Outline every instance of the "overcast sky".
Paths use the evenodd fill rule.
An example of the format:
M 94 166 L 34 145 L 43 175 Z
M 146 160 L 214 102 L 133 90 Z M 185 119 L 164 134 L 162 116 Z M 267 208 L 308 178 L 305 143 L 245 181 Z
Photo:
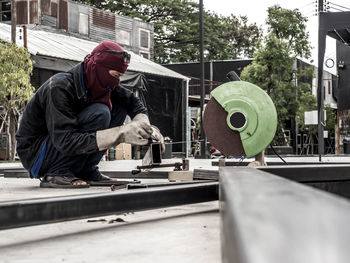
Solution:
M 317 34 L 318 18 L 315 11 L 317 1 L 313 0 L 245 0 L 241 1 L 233 0 L 203 0 L 204 8 L 207 10 L 213 11 L 219 14 L 226 15 L 234 14 L 235 16 L 242 15 L 246 15 L 251 23 L 255 22 L 263 27 L 267 16 L 267 8 L 273 5 L 277 4 L 284 8 L 293 9 L 298 8 L 301 13 L 309 19 L 307 26 L 310 36 L 311 43 L 314 48 L 313 53 L 313 58 L 317 63 Z M 336 12 L 337 11 L 350 11 L 350 0 L 330 0 L 329 3 L 330 11 Z M 330 58 L 335 58 L 335 42 L 331 39 L 327 41 L 327 50 L 325 55 L 325 59 Z

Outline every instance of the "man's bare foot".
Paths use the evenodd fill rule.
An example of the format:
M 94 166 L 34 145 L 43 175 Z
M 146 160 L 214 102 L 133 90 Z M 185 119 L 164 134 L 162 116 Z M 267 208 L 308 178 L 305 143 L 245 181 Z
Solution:
M 76 181 L 72 181 L 72 185 L 87 185 L 87 182 L 86 182 L 82 180 L 74 180 Z
M 55 175 L 57 176 L 46 176 L 41 180 L 40 187 L 43 188 L 88 188 L 89 184 L 85 181 L 80 178 L 73 176 L 59 175 Z

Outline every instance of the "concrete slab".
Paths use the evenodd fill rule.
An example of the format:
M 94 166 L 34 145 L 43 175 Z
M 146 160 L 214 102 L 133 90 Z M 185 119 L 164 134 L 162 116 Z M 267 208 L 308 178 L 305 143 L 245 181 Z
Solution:
M 32 198 L 36 198 L 51 197 L 60 196 L 77 195 L 89 193 L 102 193 L 111 192 L 110 187 L 95 187 L 75 189 L 66 189 L 44 188 L 39 188 L 40 181 L 36 179 L 24 178 L 4 178 L 0 177 L 0 200 L 3 201 L 20 200 L 24 200 Z M 168 182 L 168 180 L 162 179 L 152 180 L 154 179 L 145 179 L 141 181 L 143 183 Z M 119 189 L 118 191 L 128 191 L 125 189 Z
M 0 231 L 0 262 L 7 262 L 132 262 L 220 262 L 220 244 L 218 202 L 205 203 L 139 212 L 132 214 L 113 215 L 100 218 L 94 218 L 98 221 L 80 220 Z M 86 189 L 39 189 L 39 180 L 23 178 L 6 178 L 0 177 L 0 200 L 3 201 L 55 196 L 72 195 L 87 193 L 101 193 L 111 191 L 109 187 L 93 187 Z M 100 171 L 129 171 L 141 164 L 141 160 L 119 160 L 110 162 L 100 162 Z M 190 169 L 219 169 L 211 164 L 214 159 L 190 159 Z M 350 156 L 343 156 L 337 157 L 323 157 L 323 161 L 336 162 L 350 162 Z M 0 169 L 17 169 L 22 167 L 20 163 L 0 163 Z M 168 181 L 163 179 L 152 180 L 142 180 L 142 183 Z M 309 160 L 313 162 L 319 159 L 315 157 L 302 157 L 303 161 Z M 167 159 L 162 162 L 166 163 L 178 161 L 182 159 Z M 285 157 L 288 162 L 300 157 Z M 173 170 L 170 168 L 158 168 L 158 170 Z M 273 156 L 271 159 L 276 160 Z
M 50 197 L 55 196 L 70 195 L 74 195 L 88 193 L 96 193 L 100 192 L 111 191 L 111 190 L 107 188 L 97 187 L 92 188 L 70 189 L 55 189 L 41 188 L 39 187 L 40 181 L 38 180 L 27 178 L 0 178 L 0 201 L 23 200 L 33 198 Z
M 0 231 L 0 248 L 1 262 L 126 262 L 130 263 L 135 262 L 220 262 L 220 244 L 218 202 L 207 203 L 145 211 L 132 214 L 115 215 L 96 219 L 105 221 L 90 222 L 86 219 L 67 222 Z M 112 220 L 118 219 L 125 222 L 108 222 Z
M 20 228 L 0 231 L 0 262 L 132 262 L 220 262 L 220 244 L 219 223 L 218 202 L 212 202 L 182 206 L 117 215 L 113 215 L 91 219 L 78 220 L 59 223 Z M 34 198 L 109 192 L 111 191 L 109 187 L 92 187 L 85 189 L 47 189 L 39 187 L 40 180 L 25 178 L 6 178 L 0 177 L 0 201 L 18 200 Z M 137 162 L 113 161 L 115 162 L 101 162 L 103 169 L 114 171 L 120 169 L 128 169 Z M 141 183 L 168 182 L 164 179 L 142 179 Z M 125 189 L 116 191 L 129 191 Z

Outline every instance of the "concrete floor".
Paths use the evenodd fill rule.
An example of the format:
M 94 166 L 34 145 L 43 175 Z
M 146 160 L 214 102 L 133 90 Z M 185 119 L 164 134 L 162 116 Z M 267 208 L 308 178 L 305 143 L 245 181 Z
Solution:
M 145 211 L 132 214 L 116 215 L 94 219 L 103 221 L 89 222 L 89 220 L 80 220 L 0 231 L 0 262 L 220 262 L 220 243 L 218 202 L 200 204 Z M 109 223 L 109 221 L 118 218 L 126 222 L 119 222 Z
M 152 210 L 126 214 L 105 216 L 96 218 L 71 221 L 6 230 L 0 231 L 0 262 L 220 262 L 220 227 L 218 201 Z M 6 201 L 45 197 L 107 192 L 111 191 L 109 187 L 91 187 L 87 189 L 45 189 L 39 188 L 39 180 L 20 178 L 6 178 L 0 177 L 0 201 Z M 134 161 L 116 161 L 114 162 L 101 162 L 100 170 L 116 170 L 133 169 L 138 163 Z M 196 167 L 204 167 L 212 162 L 206 161 L 197 163 Z M 19 164 L 1 164 L 0 168 L 9 167 L 17 167 Z M 153 180 L 149 179 L 141 183 L 167 181 L 163 179 Z M 116 219 L 121 222 L 112 221 Z
M 212 202 L 145 211 L 141 212 L 117 215 L 113 215 L 91 219 L 79 220 L 0 231 L 0 262 L 131 262 L 221 262 L 220 249 L 220 226 L 218 202 Z M 97 193 L 110 192 L 110 187 L 93 187 L 86 189 L 39 189 L 39 180 L 20 178 L 4 178 L 0 176 L 0 201 L 18 200 L 54 196 L 61 196 L 88 193 Z M 140 165 L 142 161 L 124 161 L 100 162 L 100 171 L 129 171 Z M 190 159 L 190 168 L 219 169 L 211 165 L 212 160 L 206 160 Z M 350 156 L 342 156 L 335 158 L 331 156 L 322 158 L 324 162 L 350 162 Z M 9 168 L 21 168 L 21 164 L 0 163 L 0 169 Z M 318 162 L 318 156 L 302 158 L 302 161 Z M 301 158 L 287 157 L 285 159 L 290 163 Z M 279 160 L 275 157 L 271 158 L 267 157 L 267 161 Z M 163 160 L 164 163 L 178 161 L 174 159 L 170 160 Z M 163 179 L 155 180 L 151 182 L 166 181 Z M 146 183 L 152 181 L 148 179 L 141 182 Z M 116 219 L 122 222 L 112 221 Z M 166 170 L 172 168 L 162 168 Z

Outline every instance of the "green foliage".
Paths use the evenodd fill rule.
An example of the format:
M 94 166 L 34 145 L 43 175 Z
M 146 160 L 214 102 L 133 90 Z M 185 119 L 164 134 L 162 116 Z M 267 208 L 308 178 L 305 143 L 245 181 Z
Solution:
M 273 6 L 268 9 L 268 16 L 267 20 L 268 28 L 268 34 L 261 43 L 259 43 L 258 49 L 255 53 L 253 63 L 244 69 L 241 75 L 242 79 L 253 83 L 259 86 L 269 94 L 275 104 L 278 116 L 278 128 L 274 143 L 280 144 L 285 142 L 283 132 L 287 121 L 296 119 L 298 122 L 304 119 L 303 114 L 305 109 L 312 110 L 315 104 L 315 99 L 312 95 L 311 86 L 314 67 L 296 67 L 297 56 L 305 57 L 309 57 L 311 48 L 308 39 L 308 35 L 305 31 L 305 25 L 306 19 L 296 10 L 291 10 L 283 9 L 278 6 Z
M 227 16 L 219 16 L 214 13 L 206 12 L 204 20 L 205 30 L 204 34 L 205 38 L 206 60 L 220 60 L 233 59 L 241 57 L 252 57 L 256 48 L 256 44 L 259 42 L 262 35 L 262 30 L 255 24 L 249 24 L 247 16 L 241 16 L 237 17 L 233 15 Z
M 325 105 L 324 109 L 326 110 L 326 123 L 325 130 L 329 131 L 328 132 L 328 137 L 335 137 L 335 132 L 336 118 L 337 120 L 336 114 L 336 110 L 332 109 L 329 105 Z
M 140 19 L 146 22 L 153 23 L 154 27 L 155 61 L 161 63 L 198 61 L 200 52 L 199 47 L 199 6 L 197 2 L 186 0 L 143 0 L 97 1 L 91 0 L 89 1 L 80 1 L 88 4 L 114 12 L 121 15 Z M 204 11 L 204 30 L 205 60 L 216 60 L 233 59 L 239 56 L 252 56 L 255 49 L 254 43 L 261 37 L 261 29 L 255 24 L 249 24 L 246 17 L 236 17 L 232 15 L 227 17 L 217 15 L 217 14 Z
M 297 9 L 292 10 L 284 9 L 277 5 L 268 8 L 268 17 L 266 22 L 268 26 L 270 32 L 275 35 L 279 39 L 283 39 L 288 44 L 291 51 L 297 56 L 308 58 L 311 56 L 311 48 L 309 40 L 309 34 L 306 30 L 306 26 L 307 18 L 302 15 Z
M 0 128 L 0 133 L 3 129 L 5 124 L 7 124 L 6 132 L 9 137 L 9 149 L 10 159 L 14 161 L 15 151 L 15 132 L 17 124 L 17 118 L 21 110 L 29 99 L 34 91 L 34 87 L 30 84 L 30 77 L 33 67 L 30 55 L 24 48 L 20 48 L 13 44 L 9 44 L 4 42 L 0 42 L 0 103 L 1 107 L 0 112 L 1 123 Z
M 34 89 L 30 82 L 30 75 L 33 69 L 32 62 L 30 58 L 30 54 L 23 48 L 19 48 L 13 44 L 3 43 L 0 42 L 0 97 L 1 105 L 8 111 L 12 110 L 16 112 L 30 99 Z

